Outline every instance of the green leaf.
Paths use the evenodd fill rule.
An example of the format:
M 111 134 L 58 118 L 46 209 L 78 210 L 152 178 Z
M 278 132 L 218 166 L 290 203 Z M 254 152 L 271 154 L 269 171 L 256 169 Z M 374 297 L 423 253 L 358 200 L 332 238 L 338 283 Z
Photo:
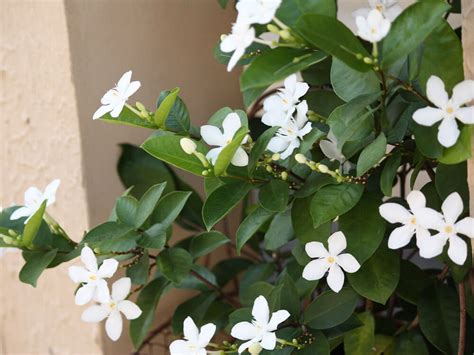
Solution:
M 40 251 L 36 252 L 31 252 L 31 255 L 25 264 L 22 268 L 19 274 L 19 280 L 30 285 L 36 288 L 37 280 L 42 273 L 56 256 L 58 249 L 54 249 L 47 252 Z
M 272 127 L 263 132 L 256 141 L 250 153 L 249 158 L 248 170 L 251 175 L 254 170 L 259 159 L 263 154 L 265 152 L 270 140 L 275 134 L 278 131 L 279 127 Z
M 138 228 L 142 226 L 151 215 L 157 204 L 166 186 L 166 182 L 154 185 L 148 189 L 139 201 L 135 219 L 135 227 Z
M 368 311 L 367 312 L 361 313 L 357 315 L 358 319 L 363 323 L 363 326 L 357 328 L 349 332 L 344 335 L 344 350 L 345 354 L 350 355 L 363 355 L 370 354 L 374 346 L 375 340 L 375 323 L 373 315 Z
M 332 90 L 313 88 L 304 96 L 308 104 L 309 109 L 313 111 L 317 114 L 323 117 L 327 117 L 338 107 L 346 103 Z M 304 137 L 304 141 L 305 139 L 309 134 Z M 314 128 L 312 132 L 316 131 Z
M 282 21 L 288 26 L 293 28 L 295 24 L 299 17 L 306 13 L 314 13 L 328 16 L 336 18 L 337 6 L 335 0 L 283 0 L 276 14 L 277 18 Z
M 437 348 L 446 354 L 456 354 L 457 352 L 459 329 L 459 307 L 456 292 L 447 285 L 439 285 L 425 289 L 421 294 L 418 305 L 418 309 L 420 321 L 420 327 L 423 333 L 430 342 Z
M 442 0 L 433 0 L 431 1 L 422 1 L 412 5 L 403 11 L 392 24 L 390 31 L 383 42 L 383 57 L 382 64 L 383 68 L 388 68 L 400 59 L 406 56 L 418 47 L 443 20 L 443 14 L 451 7 Z
M 101 252 L 113 252 L 115 251 L 120 252 L 132 249 L 136 246 L 136 240 L 138 236 L 133 230 L 132 226 L 121 224 L 114 222 L 107 222 L 95 227 L 87 233 L 82 242 L 88 244 L 93 248 L 99 248 Z
M 252 306 L 256 298 L 261 295 L 265 297 L 267 300 L 270 299 L 270 296 L 274 289 L 274 286 L 267 282 L 262 281 L 258 281 L 247 287 L 240 287 L 240 300 L 243 305 L 248 306 Z
M 422 336 L 418 332 L 414 331 L 408 331 L 410 332 L 405 332 L 399 335 L 396 339 L 395 346 L 393 354 L 396 355 L 429 355 L 428 349 Z
M 264 224 L 272 217 L 274 213 L 265 209 L 266 208 L 258 207 L 248 215 L 246 217 L 240 225 L 236 233 L 236 237 L 237 253 L 241 254 L 240 253 L 241 249 L 245 244 L 261 227 Z
M 328 123 L 333 133 L 336 137 L 340 148 L 346 141 L 354 141 L 362 139 L 368 136 L 372 132 L 373 122 L 373 114 L 366 110 L 366 108 L 380 97 L 380 93 L 376 94 L 363 95 L 335 109 L 328 118 Z
M 392 250 L 388 249 L 386 245 L 382 244 L 372 257 L 366 261 L 356 273 L 348 274 L 348 279 L 351 285 L 357 293 L 364 297 L 379 303 L 384 304 L 392 294 L 397 286 L 400 275 L 400 260 L 398 254 Z
M 266 52 L 256 57 L 240 77 L 241 92 L 254 88 L 267 87 L 274 83 L 283 79 L 292 74 L 300 71 L 308 67 L 325 59 L 328 55 L 320 51 L 312 51 L 290 48 L 280 47 Z
M 458 164 L 471 158 L 471 136 L 472 138 L 471 130 L 471 126 L 466 125 L 462 129 L 459 137 L 455 145 L 449 148 L 444 148 L 442 156 L 438 157 L 438 161 L 444 164 Z
M 331 83 L 336 94 L 345 101 L 348 102 L 354 99 L 358 96 L 378 92 L 380 91 L 380 84 L 377 76 L 373 70 L 362 72 L 353 69 L 342 61 L 336 58 L 333 58 L 330 72 L 331 78 Z
M 324 334 L 320 331 L 313 331 L 312 334 L 313 340 L 311 344 L 307 344 L 304 348 L 292 353 L 299 355 L 330 355 L 330 348 L 329 343 L 327 339 Z
M 409 261 L 405 260 L 401 260 L 400 267 L 400 279 L 396 291 L 399 296 L 404 300 L 415 305 L 418 304 L 418 300 L 421 293 L 423 289 L 429 286 L 431 281 L 426 273 L 417 266 Z
M 291 208 L 289 208 L 284 212 L 282 212 L 276 215 L 271 222 L 269 227 L 264 237 L 264 245 L 265 249 L 270 250 L 275 250 L 287 244 L 292 238 L 294 234 L 291 219 Z
M 149 270 L 149 260 L 148 253 L 146 250 L 142 255 L 138 257 L 138 261 L 131 266 L 126 269 L 126 274 L 131 280 L 133 284 L 143 285 L 147 283 Z
M 172 224 L 184 207 L 192 192 L 186 191 L 175 191 L 169 193 L 162 198 L 161 198 L 152 214 L 151 218 L 152 224 L 159 223 L 165 226 L 168 226 Z
M 216 299 L 216 295 L 213 293 L 203 293 L 196 296 L 179 305 L 176 309 L 173 316 L 172 323 L 173 332 L 176 334 L 182 333 L 184 319 L 190 316 L 196 324 L 200 324 L 206 313 L 208 309 L 214 301 Z
M 143 232 L 142 236 L 138 239 L 137 244 L 144 248 L 156 249 L 161 250 L 163 249 L 166 243 L 167 239 L 167 231 L 168 227 L 158 223 L 153 225 L 145 231 Z
M 168 163 L 181 169 L 187 171 L 196 175 L 201 176 L 204 168 L 200 160 L 194 155 L 185 154 L 180 145 L 181 136 L 176 135 L 166 132 L 149 138 L 142 144 L 142 148 L 147 152 L 156 158 Z M 197 146 L 197 151 L 205 155 L 207 153 L 207 149 L 202 142 L 195 142 Z
M 387 141 L 384 133 L 380 133 L 380 134 L 375 140 L 362 150 L 357 163 L 357 175 L 361 176 L 377 164 L 385 154 L 387 146 Z
M 220 232 L 216 231 L 212 231 L 199 234 L 192 238 L 190 246 L 189 251 L 194 258 L 197 258 L 210 253 L 219 247 L 229 242 L 229 238 Z
M 115 210 L 118 218 L 121 222 L 130 226 L 135 226 L 135 221 L 138 205 L 138 201 L 134 197 L 130 196 L 122 196 L 117 199 Z
M 154 120 L 157 127 L 164 128 L 165 126 L 165 122 L 173 107 L 180 91 L 179 87 L 168 92 L 164 92 L 160 94 L 160 98 L 163 96 L 154 115 Z
M 463 200 L 464 210 L 467 211 L 469 204 L 469 191 L 467 181 L 467 164 L 465 162 L 457 165 L 450 165 L 438 164 L 436 171 L 435 185 L 439 195 L 443 201 L 445 199 L 453 192 L 458 192 Z
M 281 212 L 286 209 L 289 197 L 289 187 L 287 182 L 278 179 L 274 179 L 264 185 L 260 190 L 259 194 L 259 198 L 261 206 L 270 211 L 275 212 Z
M 251 189 L 252 185 L 245 182 L 235 182 L 237 183 L 232 183 L 221 186 L 211 193 L 204 204 L 202 212 L 203 220 L 206 226 L 207 230 L 209 230 L 218 222 L 228 214 Z
M 230 0 L 218 0 L 219 5 L 224 9 L 226 8 L 229 1 Z
M 147 120 L 141 117 L 131 110 L 128 107 L 124 106 L 119 116 L 115 118 L 108 113 L 101 117 L 100 120 L 105 121 L 109 123 L 121 124 L 130 126 L 154 129 L 158 128 L 155 123 Z
M 187 275 L 191 269 L 192 265 L 192 257 L 186 250 L 179 248 L 171 248 L 163 251 L 159 254 L 156 260 L 158 268 L 167 279 L 174 283 L 178 283 L 184 279 Z
M 21 239 L 21 245 L 27 248 L 31 247 L 38 232 L 41 226 L 43 220 L 43 216 L 46 208 L 47 201 L 44 201 L 39 208 L 33 215 L 26 224 L 23 231 Z
M 277 283 L 273 289 L 270 295 L 269 299 L 270 309 L 274 310 L 278 310 L 285 309 L 291 314 L 294 319 L 298 319 L 300 312 L 300 302 L 297 289 L 295 283 L 285 270 L 281 275 Z
M 348 319 L 354 311 L 354 310 L 358 301 L 358 295 L 351 288 L 343 288 L 338 294 L 331 291 L 326 291 L 320 294 L 308 307 L 303 313 L 304 323 L 313 329 L 326 329 L 334 327 L 342 323 Z
M 364 185 L 350 184 L 326 185 L 319 190 L 318 190 L 311 201 L 310 211 L 313 222 L 315 228 L 340 216 L 352 209 L 358 202 L 362 196 L 364 189 Z
M 155 317 L 155 312 L 158 302 L 163 294 L 169 282 L 162 277 L 153 280 L 145 286 L 143 290 L 139 294 L 136 302 L 137 306 L 141 309 L 142 313 L 140 317 L 131 321 L 129 333 L 135 349 L 138 349 L 146 337 Z
M 385 196 L 392 197 L 392 193 L 394 181 L 396 179 L 397 171 L 401 163 L 401 152 L 398 150 L 392 152 L 392 154 L 387 158 L 382 171 L 380 179 L 380 187 Z
M 237 150 L 241 145 L 242 142 L 247 135 L 249 131 L 247 127 L 241 127 L 235 134 L 231 142 L 225 146 L 223 150 L 219 154 L 214 166 L 214 173 L 217 177 L 223 175 L 226 171 Z
M 128 188 L 133 186 L 132 194 L 138 199 L 151 187 L 156 184 L 161 182 L 166 183 L 165 193 L 175 189 L 175 183 L 170 168 L 161 161 L 153 157 L 141 148 L 128 144 L 121 144 L 121 153 L 117 168 L 121 180 L 124 186 Z
M 228 107 L 224 107 L 216 111 L 209 119 L 207 124 L 212 125 L 218 127 L 222 127 L 223 122 L 227 116 L 231 113 L 236 113 L 239 117 L 241 122 L 241 126 L 244 127 L 248 127 L 248 120 L 247 116 L 245 112 L 241 110 L 232 110 L 232 109 Z
M 301 243 L 305 244 L 311 241 L 318 241 L 323 242 L 327 240 L 331 233 L 331 222 L 326 223 L 316 228 L 314 227 L 310 211 L 312 196 L 309 196 L 304 198 L 295 200 L 292 209 L 292 223 L 296 237 Z
M 370 70 L 370 66 L 362 61 L 356 58 L 356 54 L 361 54 L 364 58 L 369 56 L 367 51 L 360 42 L 354 35 L 351 30 L 346 27 L 343 23 L 334 18 L 327 16 L 315 14 L 305 14 L 296 23 L 296 29 L 299 35 L 300 35 L 313 46 L 320 48 L 324 51 L 341 60 L 354 69 L 362 72 Z
M 386 225 L 385 221 L 380 215 L 378 209 L 382 202 L 381 197 L 373 193 L 366 193 L 355 207 L 347 213 L 341 216 L 339 220 L 339 226 L 346 236 L 348 245 L 347 252 L 351 254 L 362 264 L 375 253 L 383 239 Z
M 444 149 L 438 141 L 437 137 L 438 131 L 438 126 L 437 124 L 430 127 L 423 126 L 413 123 L 413 132 L 415 136 L 415 139 L 418 150 L 425 156 L 432 159 L 438 159 L 442 154 Z

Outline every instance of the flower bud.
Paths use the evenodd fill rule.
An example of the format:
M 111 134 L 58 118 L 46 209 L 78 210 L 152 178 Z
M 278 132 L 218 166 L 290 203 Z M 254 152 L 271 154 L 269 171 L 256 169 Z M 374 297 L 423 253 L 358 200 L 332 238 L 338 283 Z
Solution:
M 271 157 L 272 160 L 274 161 L 278 161 L 280 158 L 280 154 L 278 153 L 274 153 Z
M 373 60 L 372 59 L 368 57 L 364 57 L 363 60 L 364 63 L 368 64 L 372 64 L 373 62 Z
M 299 153 L 295 155 L 295 159 L 298 163 L 303 164 L 305 164 L 307 161 L 306 157 L 303 154 Z
M 279 30 L 279 34 L 283 39 L 287 40 L 291 38 L 291 35 L 289 31 L 287 30 L 281 30 L 280 32 Z
M 272 33 L 278 34 L 280 30 L 278 27 L 272 24 L 268 24 L 267 27 L 268 31 Z
M 142 112 L 146 112 L 146 109 L 144 105 L 140 102 L 136 102 L 136 106 L 138 110 Z
M 318 170 L 322 173 L 326 173 L 330 170 L 329 169 L 326 165 L 322 164 L 319 164 L 318 166 Z
M 285 171 L 284 170 L 281 174 L 281 179 L 283 180 L 287 180 L 288 176 L 288 173 Z
M 197 147 L 195 142 L 192 140 L 188 138 L 182 138 L 180 141 L 180 145 L 183 150 L 186 154 L 193 154 L 196 150 Z
M 259 343 L 253 343 L 248 349 L 249 353 L 252 355 L 259 355 L 263 349 Z
M 9 237 L 10 236 L 1 235 L 2 239 L 3 239 L 4 243 L 9 245 L 14 243 L 14 242 L 13 238 Z

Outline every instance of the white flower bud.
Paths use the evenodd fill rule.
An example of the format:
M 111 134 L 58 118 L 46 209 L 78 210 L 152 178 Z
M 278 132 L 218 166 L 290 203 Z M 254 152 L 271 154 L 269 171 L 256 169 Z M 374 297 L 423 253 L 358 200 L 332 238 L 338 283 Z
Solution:
M 193 154 L 196 150 L 197 147 L 195 142 L 192 140 L 188 138 L 182 138 L 180 141 L 180 145 L 183 150 L 186 154 Z
M 326 173 L 330 170 L 329 169 L 326 165 L 322 164 L 319 164 L 318 166 L 318 170 L 322 173 Z
M 285 181 L 288 179 L 288 173 L 285 171 L 284 170 L 281 174 L 281 179 Z
M 253 343 L 248 349 L 249 353 L 252 355 L 259 355 L 263 349 L 260 344 L 261 343 Z
M 274 153 L 271 158 L 273 161 L 278 161 L 280 158 L 280 154 L 278 153 Z
M 306 157 L 303 154 L 299 153 L 295 155 L 295 159 L 298 163 L 303 164 L 305 164 L 307 161 Z

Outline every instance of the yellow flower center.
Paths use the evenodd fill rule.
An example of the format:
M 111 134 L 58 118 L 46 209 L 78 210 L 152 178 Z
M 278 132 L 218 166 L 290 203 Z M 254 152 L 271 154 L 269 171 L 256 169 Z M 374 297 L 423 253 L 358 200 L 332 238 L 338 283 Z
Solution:
M 115 309 L 117 305 L 115 302 L 111 302 L 109 305 L 109 306 L 111 309 Z
M 335 258 L 331 256 L 327 257 L 327 262 L 332 264 L 333 263 L 335 262 Z
M 383 5 L 382 4 L 377 4 L 375 7 L 378 11 L 382 12 L 383 10 Z
M 453 107 L 448 107 L 447 106 L 446 111 L 448 114 L 452 114 L 454 111 Z
M 446 232 L 444 233 L 451 234 L 454 230 L 452 226 L 445 226 L 444 231 Z
M 97 276 L 95 275 L 91 275 L 90 274 L 89 279 L 94 281 L 97 280 Z
M 371 33 L 374 34 L 377 32 L 375 27 L 372 27 L 370 30 Z
M 415 217 L 414 217 L 412 218 L 411 218 L 410 222 L 412 225 L 416 225 L 417 221 Z

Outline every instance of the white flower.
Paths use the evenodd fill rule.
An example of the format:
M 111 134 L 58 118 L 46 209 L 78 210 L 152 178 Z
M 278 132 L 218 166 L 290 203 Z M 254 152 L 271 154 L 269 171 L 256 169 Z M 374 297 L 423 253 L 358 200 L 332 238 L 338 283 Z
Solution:
M 442 209 L 443 215 L 438 213 L 432 218 L 426 222 L 429 229 L 436 229 L 439 233 L 433 236 L 428 235 L 423 238 L 420 243 L 420 250 L 424 250 L 427 257 L 433 257 L 441 254 L 444 246 L 448 240 L 449 242 L 448 255 L 453 262 L 459 265 L 463 265 L 467 257 L 467 243 L 457 234 L 462 234 L 467 236 L 472 239 L 474 238 L 474 218 L 470 217 L 466 217 L 459 221 L 457 221 L 463 210 L 463 203 L 459 194 L 455 191 L 446 198 L 442 205 Z
M 250 24 L 267 24 L 272 21 L 278 8 L 281 4 L 281 0 L 241 0 L 237 3 L 236 8 L 239 14 L 236 22 L 244 22 Z
M 340 291 L 344 283 L 344 275 L 343 270 L 349 273 L 353 273 L 359 270 L 360 266 L 359 262 L 349 253 L 340 254 L 347 247 L 345 235 L 340 231 L 331 235 L 328 239 L 328 247 L 329 251 L 325 248 L 323 244 L 319 242 L 310 242 L 305 245 L 306 253 L 312 258 L 317 258 L 307 264 L 303 271 L 303 278 L 310 281 L 321 279 L 329 269 L 327 280 L 328 286 L 336 293 Z
M 402 9 L 397 0 L 368 0 L 370 8 L 362 8 L 354 12 L 353 12 L 352 16 L 356 17 L 361 16 L 366 17 L 373 8 L 379 11 L 388 19 L 393 22 L 401 13 Z
M 438 129 L 438 141 L 445 147 L 452 147 L 456 142 L 460 133 L 456 120 L 457 119 L 466 124 L 474 124 L 474 106 L 465 107 L 461 107 L 474 99 L 474 80 L 466 80 L 458 84 L 454 87 L 451 99 L 449 98 L 445 88 L 444 82 L 438 77 L 433 75 L 427 80 L 427 93 L 428 99 L 438 108 L 430 107 L 421 108 L 414 112 L 413 117 L 414 121 L 423 126 L 431 126 L 441 120 L 441 123 Z
M 112 288 L 112 294 L 108 302 L 103 302 L 99 305 L 92 305 L 83 312 L 81 318 L 84 322 L 93 323 L 101 322 L 103 320 L 107 318 L 105 326 L 106 332 L 110 339 L 114 341 L 118 340 L 122 332 L 123 324 L 121 313 L 128 319 L 131 320 L 138 318 L 142 312 L 140 308 L 134 303 L 126 299 L 131 290 L 131 282 L 130 278 L 122 278 L 113 283 Z
M 338 147 L 338 143 L 337 139 L 330 130 L 328 134 L 326 140 L 320 141 L 319 145 L 322 152 L 327 157 L 332 161 L 337 160 L 341 165 L 342 169 L 344 173 L 348 173 L 352 166 L 351 162 L 343 155 L 342 150 Z
M 132 71 L 127 71 L 129 72 L 124 73 L 114 88 L 110 90 L 105 93 L 101 100 L 102 105 L 94 114 L 92 119 L 97 119 L 110 112 L 111 116 L 115 118 L 119 116 L 127 100 L 131 96 L 140 88 L 141 84 L 139 81 L 135 81 L 131 82 Z
M 358 36 L 367 41 L 374 43 L 381 41 L 388 33 L 391 26 L 391 22 L 383 16 L 381 12 L 376 9 L 370 11 L 367 17 L 359 16 L 356 17 L 356 23 L 358 31 Z
M 103 303 L 109 302 L 110 298 L 107 282 L 103 279 L 112 277 L 116 271 L 118 266 L 118 261 L 114 259 L 107 259 L 103 261 L 102 265 L 98 268 L 97 260 L 91 248 L 89 248 L 86 244 L 81 251 L 81 260 L 85 266 L 85 268 L 81 266 L 71 266 L 68 270 L 69 276 L 74 283 L 82 283 L 82 285 L 77 291 L 75 297 L 75 303 L 78 305 L 84 305 L 93 299 L 96 301 Z
M 197 147 L 196 143 L 192 140 L 188 138 L 185 137 L 180 139 L 180 145 L 183 150 L 186 154 L 192 154 L 196 151 Z
M 29 220 L 38 210 L 41 206 L 44 201 L 47 201 L 46 206 L 50 206 L 55 202 L 56 198 L 56 192 L 60 184 L 60 180 L 55 178 L 50 184 L 46 186 L 44 193 L 40 191 L 37 187 L 31 187 L 26 190 L 24 194 L 24 206 L 17 209 L 10 215 L 10 220 L 16 220 L 23 217 L 29 217 L 24 221 L 25 225 Z
M 284 88 L 280 89 L 278 93 L 267 98 L 264 102 L 264 114 L 262 117 L 262 122 L 270 126 L 276 126 L 281 120 L 286 118 L 293 113 L 296 106 L 302 96 L 304 96 L 309 89 L 309 85 L 304 82 L 297 82 L 297 74 L 293 74 L 284 79 Z
M 255 29 L 248 24 L 244 22 L 236 22 L 232 27 L 232 33 L 228 35 L 224 36 L 220 44 L 221 51 L 226 53 L 233 52 L 233 53 L 228 63 L 227 70 L 230 72 L 235 66 L 241 57 L 244 55 L 246 48 L 250 46 L 253 42 L 255 38 Z
M 425 249 L 420 244 L 423 238 L 430 236 L 427 226 L 431 223 L 429 222 L 438 216 L 438 212 L 426 207 L 426 199 L 422 192 L 414 190 L 408 194 L 407 199 L 410 210 L 397 203 L 384 203 L 379 208 L 379 213 L 384 219 L 393 224 L 398 223 L 402 224 L 402 226 L 395 228 L 389 236 L 388 245 L 390 249 L 397 249 L 405 247 L 411 240 L 416 233 L 417 245 L 420 249 L 420 256 L 427 258 Z
M 306 101 L 302 101 L 297 107 L 296 118 L 291 117 L 287 118 L 281 116 L 279 121 L 275 120 L 272 121 L 273 125 L 281 127 L 270 141 L 267 147 L 267 149 L 274 153 L 281 153 L 281 159 L 285 159 L 292 154 L 293 151 L 300 146 L 300 140 L 313 129 L 312 128 L 311 122 L 308 122 L 307 115 L 308 107 Z M 266 121 L 265 124 L 270 123 Z
M 218 146 L 218 148 L 213 148 L 207 153 L 206 157 L 214 164 L 222 150 L 231 142 L 235 134 L 242 126 L 239 116 L 235 113 L 231 113 L 227 115 L 222 124 L 223 132 L 218 127 L 211 125 L 206 125 L 202 126 L 200 131 L 203 139 L 206 143 L 212 146 Z M 239 147 L 236 151 L 231 161 L 234 166 L 244 166 L 248 165 L 248 155 L 242 147 Z M 241 144 L 245 144 L 248 138 L 246 136 Z
M 242 322 L 238 323 L 232 328 L 231 333 L 232 336 L 237 339 L 246 341 L 238 347 L 238 352 L 241 353 L 251 346 L 252 344 L 259 343 L 261 347 L 267 350 L 274 350 L 276 345 L 276 336 L 274 332 L 277 330 L 279 324 L 285 321 L 290 315 L 288 311 L 282 310 L 272 313 L 270 318 L 270 312 L 267 300 L 262 296 L 260 296 L 255 299 L 252 310 L 253 322 Z
M 183 331 L 185 340 L 176 340 L 171 343 L 169 348 L 171 355 L 207 355 L 206 347 L 214 335 L 217 327 L 211 323 L 202 326 L 200 331 L 190 316 L 184 320 L 183 327 Z

